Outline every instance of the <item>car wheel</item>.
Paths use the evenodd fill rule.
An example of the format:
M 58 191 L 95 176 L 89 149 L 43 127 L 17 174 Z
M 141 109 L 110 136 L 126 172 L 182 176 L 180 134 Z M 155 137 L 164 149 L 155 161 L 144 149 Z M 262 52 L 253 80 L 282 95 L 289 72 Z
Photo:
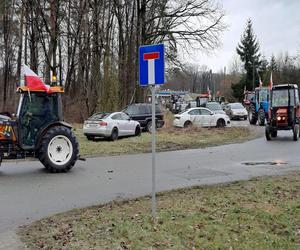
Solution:
M 152 123 L 153 122 L 149 121 L 146 126 L 146 131 L 150 133 L 152 132 Z
M 88 140 L 93 141 L 95 137 L 90 135 L 88 135 L 86 136 Z
M 192 122 L 190 121 L 186 121 L 184 124 L 184 128 L 187 128 L 192 126 Z
M 135 136 L 140 136 L 141 134 L 141 129 L 139 125 L 137 126 L 136 127 L 135 132 Z
M 110 138 L 111 141 L 114 141 L 118 139 L 118 129 L 116 128 L 115 127 L 112 131 Z
M 225 127 L 226 124 L 225 123 L 224 119 L 218 119 L 216 125 L 216 127 L 221 128 Z

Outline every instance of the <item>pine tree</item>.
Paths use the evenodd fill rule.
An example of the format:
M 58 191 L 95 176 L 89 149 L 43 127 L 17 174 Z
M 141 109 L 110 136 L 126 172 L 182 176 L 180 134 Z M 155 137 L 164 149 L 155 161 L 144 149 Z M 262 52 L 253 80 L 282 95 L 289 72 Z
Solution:
M 241 40 L 236 49 L 237 52 L 241 59 L 241 60 L 244 64 L 244 68 L 246 72 L 246 76 L 244 78 L 244 83 L 240 83 L 245 86 L 246 86 L 247 90 L 250 90 L 258 86 L 258 79 L 257 70 L 255 69 L 259 69 L 261 65 L 259 49 L 259 44 L 256 37 L 253 32 L 252 23 L 251 19 L 248 19 L 245 30 L 241 38 Z M 255 83 L 253 87 L 253 84 L 253 75 L 255 79 Z
M 278 66 L 274 55 L 272 55 L 270 60 L 269 69 L 270 71 L 274 71 L 273 72 L 278 70 Z

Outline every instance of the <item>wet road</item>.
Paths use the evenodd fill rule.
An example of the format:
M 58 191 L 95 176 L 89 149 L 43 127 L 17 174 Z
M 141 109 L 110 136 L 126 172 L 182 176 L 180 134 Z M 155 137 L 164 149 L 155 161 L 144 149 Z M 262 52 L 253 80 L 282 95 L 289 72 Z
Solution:
M 75 208 L 102 203 L 117 199 L 131 198 L 151 193 L 151 154 L 132 155 L 111 157 L 90 158 L 85 162 L 78 162 L 72 171 L 66 174 L 50 174 L 44 171 L 43 166 L 38 162 L 29 161 L 4 163 L 0 169 L 0 233 L 10 230 L 14 230 L 17 226 L 28 223 L 43 217 Z M 246 179 L 256 176 L 281 174 L 287 171 L 300 170 L 300 157 L 299 150 L 300 142 L 293 142 L 291 132 L 280 132 L 277 140 L 267 142 L 264 137 L 241 144 L 235 144 L 202 149 L 168 152 L 157 154 L 157 187 L 159 191 L 202 184 L 209 184 Z M 269 165 L 268 162 L 283 161 L 287 164 L 279 165 Z

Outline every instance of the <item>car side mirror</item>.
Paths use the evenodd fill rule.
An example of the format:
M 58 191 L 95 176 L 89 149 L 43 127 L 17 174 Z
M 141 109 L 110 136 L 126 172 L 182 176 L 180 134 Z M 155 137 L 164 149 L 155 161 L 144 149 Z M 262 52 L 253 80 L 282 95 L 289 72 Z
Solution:
M 213 115 L 215 113 L 210 113 L 210 115 Z

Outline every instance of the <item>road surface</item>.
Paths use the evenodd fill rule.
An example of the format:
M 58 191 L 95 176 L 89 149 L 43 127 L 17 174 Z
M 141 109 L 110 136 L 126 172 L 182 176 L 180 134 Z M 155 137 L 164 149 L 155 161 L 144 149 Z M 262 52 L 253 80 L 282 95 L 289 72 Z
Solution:
M 19 226 L 50 215 L 76 208 L 103 203 L 117 199 L 131 198 L 151 193 L 151 154 L 138 154 L 121 156 L 90 158 L 85 162 L 78 162 L 71 172 L 64 174 L 53 174 L 47 173 L 38 161 L 7 162 L 3 163 L 0 169 L 0 234 L 9 231 L 14 230 Z M 220 146 L 211 148 L 157 153 L 157 187 L 159 191 L 204 184 L 211 184 L 246 179 L 256 176 L 282 174 L 287 171 L 300 170 L 300 155 L 299 151 L 300 143 L 292 141 L 292 132 L 280 132 L 277 140 L 268 142 L 263 138 L 256 139 L 245 143 Z M 267 162 L 275 162 L 284 163 L 277 165 L 271 165 Z

